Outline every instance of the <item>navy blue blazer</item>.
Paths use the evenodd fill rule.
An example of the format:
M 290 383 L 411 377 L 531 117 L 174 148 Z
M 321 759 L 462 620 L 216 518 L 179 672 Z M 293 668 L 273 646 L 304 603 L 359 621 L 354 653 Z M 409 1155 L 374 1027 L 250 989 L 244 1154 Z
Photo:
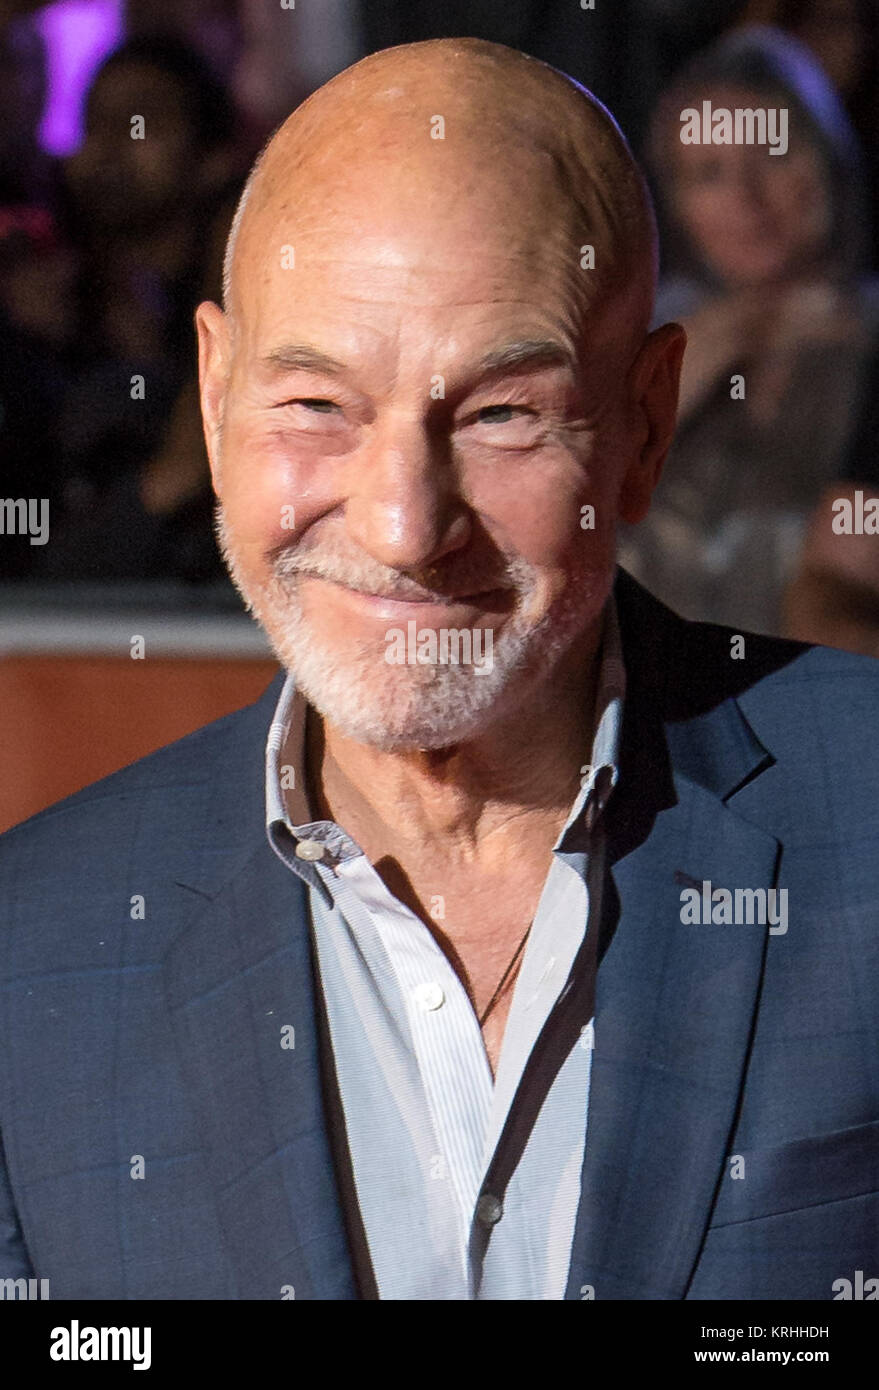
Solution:
M 596 991 L 595 1047 L 582 1186 L 566 1295 L 567 1299 L 833 1299 L 837 1280 L 879 1277 L 879 663 L 833 650 L 746 636 L 744 659 L 733 659 L 728 629 L 684 622 L 620 570 L 615 586 L 628 679 L 618 787 L 610 803 L 608 864 Z M 259 701 L 87 788 L 0 837 L 0 1277 L 48 1277 L 52 1299 L 281 1299 L 368 1298 L 371 1286 L 353 1257 L 359 1235 L 342 1199 L 346 1176 L 314 976 L 305 890 L 268 847 L 264 825 L 264 746 L 281 676 Z M 714 887 L 788 889 L 788 928 L 681 922 L 682 891 L 707 880 Z M 295 1026 L 295 1049 L 280 1047 L 281 1027 Z

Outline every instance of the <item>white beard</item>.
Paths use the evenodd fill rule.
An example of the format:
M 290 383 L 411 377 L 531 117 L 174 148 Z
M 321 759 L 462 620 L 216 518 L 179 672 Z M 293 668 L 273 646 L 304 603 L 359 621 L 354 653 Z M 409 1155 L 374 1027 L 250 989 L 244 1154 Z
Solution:
M 474 664 L 389 664 L 385 659 L 386 645 L 373 642 L 341 645 L 333 640 L 332 632 L 304 615 L 297 576 L 290 568 L 299 554 L 295 546 L 278 560 L 273 581 L 246 586 L 235 555 L 235 541 L 220 504 L 216 510 L 216 530 L 220 548 L 231 577 L 248 608 L 266 632 L 274 652 L 310 704 L 345 736 L 383 751 L 444 748 L 474 738 L 514 707 L 537 678 L 545 680 L 556 663 L 599 612 L 611 584 L 601 560 L 581 563 L 562 594 L 536 622 L 527 617 L 528 604 L 537 584 L 534 568 L 517 558 L 507 562 L 507 577 L 519 595 L 515 609 L 494 633 L 492 665 L 480 670 Z M 372 566 L 369 577 L 354 575 L 326 550 L 317 549 L 304 561 L 309 571 L 330 579 L 381 589 L 398 581 L 397 571 Z

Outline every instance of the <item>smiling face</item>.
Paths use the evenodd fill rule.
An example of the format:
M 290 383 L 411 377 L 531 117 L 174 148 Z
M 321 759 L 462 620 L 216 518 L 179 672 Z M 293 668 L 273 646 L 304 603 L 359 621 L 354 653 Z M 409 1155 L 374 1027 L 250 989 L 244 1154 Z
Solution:
M 285 192 L 291 165 L 271 156 L 264 173 L 266 192 L 242 225 L 230 322 L 212 305 L 199 310 L 204 409 L 226 559 L 236 583 L 309 700 L 346 735 L 383 748 L 443 747 L 470 737 L 514 707 L 524 690 L 587 647 L 613 580 L 616 518 L 637 519 L 652 464 L 632 455 L 632 436 L 649 434 L 624 387 L 634 348 L 623 314 L 610 314 L 579 262 L 584 230 L 554 161 L 537 143 L 510 144 L 510 130 L 482 128 L 481 139 L 431 140 L 429 119 L 411 115 L 412 92 L 385 86 L 374 130 L 361 110 L 357 148 L 345 150 L 345 124 L 324 131 L 319 159 L 293 160 L 296 194 Z M 492 629 L 493 666 L 387 663 L 388 634 L 414 620 L 418 631 Z M 447 113 L 447 138 L 458 111 L 448 89 L 418 106 Z M 584 506 L 594 508 L 594 530 L 581 527 Z

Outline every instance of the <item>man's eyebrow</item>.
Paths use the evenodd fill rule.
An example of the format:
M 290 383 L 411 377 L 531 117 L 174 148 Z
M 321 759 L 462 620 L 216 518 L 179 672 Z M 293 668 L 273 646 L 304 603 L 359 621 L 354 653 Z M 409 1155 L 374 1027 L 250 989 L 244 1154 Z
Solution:
M 506 372 L 553 366 L 564 366 L 576 372 L 577 365 L 575 355 L 563 343 L 549 339 L 525 339 L 511 342 L 489 352 L 475 364 L 472 375 L 480 377 L 497 375 Z M 261 365 L 280 370 L 303 370 L 338 375 L 348 371 L 345 365 L 319 350 L 305 344 L 285 344 L 272 349 L 260 359 Z
M 562 343 L 554 340 L 522 340 L 512 342 L 490 352 L 477 363 L 476 370 L 479 375 L 495 375 L 504 371 L 552 366 L 564 366 L 576 372 L 577 364 L 574 353 Z
M 293 344 L 286 344 L 274 348 L 260 358 L 261 365 L 282 370 L 303 370 L 335 375 L 340 374 L 347 370 L 344 365 L 321 351 L 307 345 Z

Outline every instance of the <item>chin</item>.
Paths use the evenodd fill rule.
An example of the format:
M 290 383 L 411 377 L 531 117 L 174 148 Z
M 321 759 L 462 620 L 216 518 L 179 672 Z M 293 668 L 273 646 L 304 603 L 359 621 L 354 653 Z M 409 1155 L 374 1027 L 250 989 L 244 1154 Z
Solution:
M 385 660 L 386 649 L 371 642 L 339 647 L 290 604 L 283 615 L 277 610 L 261 618 L 279 660 L 292 676 L 298 689 L 328 723 L 351 740 L 385 751 L 438 750 L 480 738 L 501 721 L 511 718 L 538 684 L 545 684 L 551 699 L 550 675 L 587 623 L 566 605 L 533 623 L 516 613 L 495 633 L 491 665 L 484 668 L 464 664 L 390 665 Z
M 364 644 L 339 648 L 300 617 L 274 626 L 269 636 L 277 656 L 307 700 L 329 724 L 350 739 L 388 752 L 409 749 L 439 749 L 483 735 L 512 705 L 521 682 L 517 644 L 503 643 L 504 655 L 499 662 L 496 644 L 492 669 L 481 671 L 470 665 L 389 665 L 384 658 L 386 649 Z
M 514 693 L 498 685 L 491 675 L 479 677 L 472 670 L 425 668 L 410 668 L 396 672 L 390 680 L 372 670 L 367 673 L 346 672 L 339 668 L 336 680 L 310 679 L 312 672 L 292 672 L 300 689 L 323 717 L 349 739 L 384 751 L 439 750 L 484 736 L 514 703 Z

